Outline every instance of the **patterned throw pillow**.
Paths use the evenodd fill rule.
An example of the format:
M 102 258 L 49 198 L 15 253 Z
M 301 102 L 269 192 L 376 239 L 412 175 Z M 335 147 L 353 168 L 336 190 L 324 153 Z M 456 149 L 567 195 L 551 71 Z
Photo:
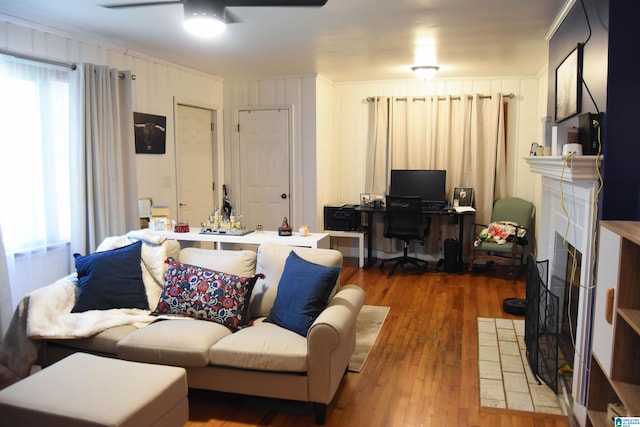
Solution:
M 211 321 L 227 326 L 232 330 L 237 330 L 247 325 L 249 321 L 249 303 L 252 291 L 256 281 L 260 275 L 249 277 L 241 277 L 175 261 L 172 257 L 164 261 L 169 265 L 163 290 L 156 308 L 151 314 L 156 315 L 168 314 L 184 316 Z

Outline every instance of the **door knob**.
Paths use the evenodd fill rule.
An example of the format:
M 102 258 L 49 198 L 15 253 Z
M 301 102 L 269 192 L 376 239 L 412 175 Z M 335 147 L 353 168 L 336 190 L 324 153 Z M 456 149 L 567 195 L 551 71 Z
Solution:
M 181 203 L 179 203 L 179 205 L 180 207 L 187 206 L 187 204 Z
M 282 193 L 281 196 L 282 199 L 287 199 L 287 195 L 286 193 Z

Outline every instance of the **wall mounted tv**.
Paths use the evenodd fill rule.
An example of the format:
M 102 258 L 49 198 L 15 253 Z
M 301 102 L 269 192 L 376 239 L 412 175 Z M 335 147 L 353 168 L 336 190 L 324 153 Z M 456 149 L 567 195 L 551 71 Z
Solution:
M 444 202 L 447 200 L 446 195 L 446 170 L 408 170 L 392 169 L 391 175 L 390 195 L 401 196 L 419 196 L 423 201 L 432 202 Z

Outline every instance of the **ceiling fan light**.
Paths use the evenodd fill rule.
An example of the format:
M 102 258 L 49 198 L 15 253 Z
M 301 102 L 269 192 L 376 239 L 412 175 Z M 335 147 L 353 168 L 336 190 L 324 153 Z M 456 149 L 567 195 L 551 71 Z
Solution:
M 183 24 L 185 29 L 192 35 L 203 38 L 212 38 L 222 33 L 226 26 L 225 22 L 216 17 L 213 17 L 205 15 L 194 15 L 187 18 L 186 16 Z
M 439 67 L 437 66 L 415 66 L 410 69 L 413 71 L 417 78 L 424 79 L 428 79 L 433 78 L 439 69 Z

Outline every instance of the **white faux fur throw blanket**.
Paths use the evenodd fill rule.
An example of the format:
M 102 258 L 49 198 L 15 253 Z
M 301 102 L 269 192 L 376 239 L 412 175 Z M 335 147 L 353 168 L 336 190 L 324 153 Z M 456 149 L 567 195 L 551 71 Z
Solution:
M 150 310 L 128 309 L 94 310 L 78 313 L 70 313 L 76 301 L 77 274 L 74 273 L 45 287 L 33 291 L 23 298 L 16 309 L 8 330 L 0 347 L 0 388 L 28 375 L 37 358 L 39 345 L 38 339 L 48 338 L 65 339 L 88 337 L 110 328 L 125 325 L 144 326 L 159 318 L 149 315 Z M 129 232 L 126 236 L 108 238 L 99 246 L 98 251 L 112 249 L 130 244 L 137 240 L 143 240 L 141 265 L 144 283 L 151 309 L 155 308 L 162 290 L 166 268 L 165 259 L 169 256 L 167 240 L 144 230 Z
M 76 313 L 70 313 L 76 301 L 77 283 L 77 277 L 75 273 L 65 278 L 60 280 L 53 284 L 34 291 L 24 298 L 29 298 L 27 325 L 27 336 L 31 339 L 41 339 L 45 338 L 66 339 L 88 337 L 110 328 L 118 326 L 132 324 L 139 327 L 143 326 L 158 318 L 150 315 L 150 310 L 130 309 L 92 310 Z

